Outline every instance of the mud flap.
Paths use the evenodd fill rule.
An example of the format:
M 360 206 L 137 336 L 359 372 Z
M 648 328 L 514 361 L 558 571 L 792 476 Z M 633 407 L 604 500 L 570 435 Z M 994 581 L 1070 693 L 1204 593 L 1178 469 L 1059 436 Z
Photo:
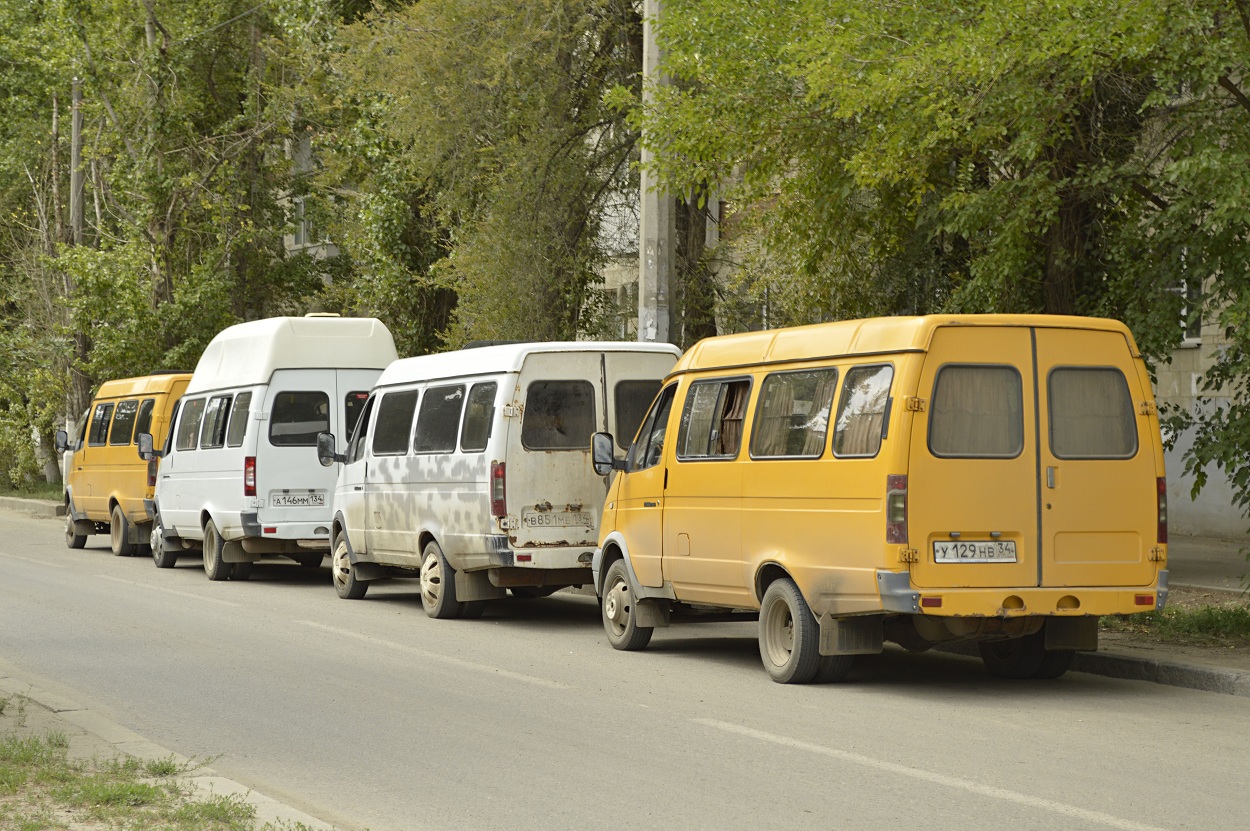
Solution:
M 506 596 L 506 589 L 494 586 L 490 581 L 488 571 L 481 570 L 471 572 L 455 571 L 455 582 L 456 600 L 463 602 L 498 599 Z
M 668 600 L 660 599 L 641 599 L 635 601 L 634 608 L 637 626 L 647 628 L 666 627 L 670 625 L 671 604 Z
M 884 650 L 884 615 L 872 615 L 843 618 L 835 618 L 826 613 L 819 618 L 819 654 L 825 656 L 867 654 L 879 654 Z
M 1098 629 L 1099 617 L 1090 615 L 1076 617 L 1047 617 L 1044 629 L 1044 649 L 1051 650 L 1098 651 Z

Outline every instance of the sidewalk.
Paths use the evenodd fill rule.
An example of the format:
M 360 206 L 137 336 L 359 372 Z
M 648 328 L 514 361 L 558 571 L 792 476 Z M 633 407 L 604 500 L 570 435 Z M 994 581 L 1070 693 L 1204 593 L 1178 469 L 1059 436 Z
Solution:
M 1250 697 L 1250 647 L 1228 648 L 1158 644 L 1128 633 L 1107 632 L 1100 635 L 1100 650 L 1095 653 L 1078 653 L 1073 670 L 1104 676 L 1139 680 L 1212 692 Z M 1173 536 L 1168 547 L 1169 587 L 1176 598 L 1208 595 L 1214 603 L 1236 599 L 1249 602 L 1250 566 L 1245 553 L 1250 550 L 1249 536 L 1238 540 L 1198 537 Z M 53 519 L 63 515 L 63 506 L 55 501 L 0 497 L 0 508 Z

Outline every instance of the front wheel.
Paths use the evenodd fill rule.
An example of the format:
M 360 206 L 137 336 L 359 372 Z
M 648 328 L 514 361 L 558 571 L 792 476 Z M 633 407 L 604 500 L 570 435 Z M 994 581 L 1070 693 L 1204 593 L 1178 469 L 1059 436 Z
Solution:
M 461 616 L 463 605 L 456 599 L 454 571 L 448 563 L 437 543 L 432 541 L 425 546 L 420 573 L 421 595 L 422 604 L 428 616 L 437 619 L 452 619 Z
M 67 506 L 67 513 L 65 534 L 66 544 L 69 549 L 84 549 L 87 535 L 77 533 L 75 521 Z
M 118 504 L 113 507 L 110 517 L 110 539 L 112 552 L 116 556 L 132 556 L 135 552 L 135 545 L 129 541 L 130 525 L 120 505 Z
M 819 652 L 818 626 L 814 616 L 794 581 L 789 578 L 779 578 L 771 583 L 765 593 L 761 605 L 759 621 L 759 649 L 765 668 L 772 679 L 779 683 L 807 683 L 813 680 L 822 668 Z
M 332 575 L 334 587 L 339 598 L 352 600 L 363 598 L 367 592 L 368 582 L 358 580 L 350 559 L 350 554 L 345 534 L 341 530 L 335 537 L 332 553 Z
M 605 588 L 601 602 L 601 615 L 608 640 L 615 649 L 626 651 L 635 651 L 645 648 L 653 635 L 653 627 L 638 626 L 635 601 L 624 560 L 617 560 L 612 563 L 605 576 L 604 583 Z
M 150 540 L 151 555 L 157 568 L 171 568 L 175 566 L 178 558 L 178 553 L 174 550 L 164 541 L 162 525 L 159 516 L 153 522 Z
M 232 569 L 230 564 L 225 562 L 223 557 L 224 543 L 213 521 L 209 520 L 204 529 L 203 548 L 204 568 L 209 581 L 226 581 L 231 575 Z

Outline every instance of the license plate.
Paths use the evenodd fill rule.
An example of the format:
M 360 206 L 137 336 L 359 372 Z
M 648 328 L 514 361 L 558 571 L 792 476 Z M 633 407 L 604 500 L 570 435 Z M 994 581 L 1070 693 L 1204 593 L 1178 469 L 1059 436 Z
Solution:
M 270 494 L 269 503 L 271 507 L 325 507 L 325 492 L 286 493 L 279 492 Z
M 523 523 L 528 527 L 536 528 L 547 527 L 582 527 L 593 528 L 593 515 L 588 512 L 526 512 L 523 516 Z
M 976 563 L 999 562 L 1017 562 L 1016 545 L 1014 541 L 935 541 L 933 545 L 935 562 L 969 562 Z

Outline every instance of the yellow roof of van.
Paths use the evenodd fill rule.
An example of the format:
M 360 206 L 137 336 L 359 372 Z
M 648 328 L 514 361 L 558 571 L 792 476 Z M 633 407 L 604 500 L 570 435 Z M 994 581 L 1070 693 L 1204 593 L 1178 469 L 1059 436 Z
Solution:
M 107 381 L 101 385 L 94 398 L 121 398 L 146 394 L 167 394 L 175 391 L 180 395 L 192 376 L 190 372 L 166 372 L 151 375 Z
M 1139 354 L 1130 332 L 1122 322 L 1109 319 L 1073 316 L 1008 314 L 976 315 L 969 314 L 885 317 L 824 323 L 803 326 L 719 336 L 703 339 L 687 350 L 674 368 L 673 373 L 710 368 L 742 367 L 768 363 L 907 352 L 927 351 L 934 330 L 946 326 L 994 326 L 1089 329 L 1119 332 L 1126 337 L 1134 358 Z

